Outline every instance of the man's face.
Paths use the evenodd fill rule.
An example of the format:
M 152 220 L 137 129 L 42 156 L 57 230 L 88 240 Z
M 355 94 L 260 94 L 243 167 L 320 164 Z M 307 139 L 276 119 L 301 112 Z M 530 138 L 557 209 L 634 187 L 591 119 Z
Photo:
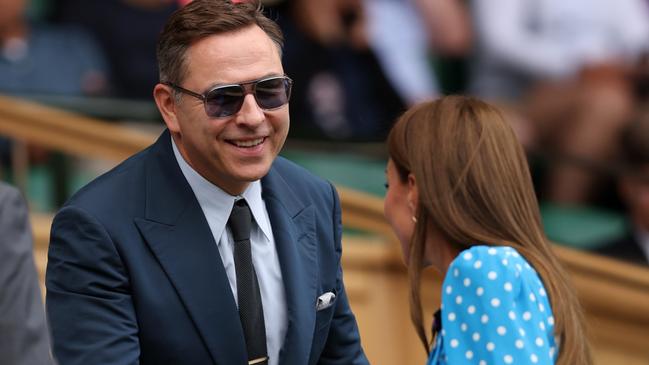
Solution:
M 284 143 L 289 130 L 289 112 L 288 105 L 268 111 L 259 108 L 253 94 L 247 94 L 239 112 L 229 117 L 215 118 L 207 116 L 201 100 L 184 94 L 175 105 L 175 118 L 164 118 L 182 155 L 193 168 L 205 178 L 229 193 L 235 195 L 241 193 L 249 183 L 265 176 Z M 281 76 L 284 72 L 276 44 L 256 25 L 238 31 L 211 36 L 201 40 L 190 46 L 187 52 L 185 64 L 187 75 L 180 83 L 181 87 L 200 93 L 204 92 L 219 84 L 236 84 L 271 76 Z

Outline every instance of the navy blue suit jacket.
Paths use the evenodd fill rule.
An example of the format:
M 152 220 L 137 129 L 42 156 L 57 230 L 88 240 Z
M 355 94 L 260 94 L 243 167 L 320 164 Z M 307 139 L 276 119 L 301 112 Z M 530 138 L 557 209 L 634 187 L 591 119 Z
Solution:
M 52 330 L 54 355 L 62 365 L 91 364 L 205 364 L 234 365 L 247 363 L 245 346 L 236 306 L 218 250 L 204 215 L 173 154 L 169 133 L 165 131 L 155 144 L 132 157 L 80 190 L 57 214 L 52 226 L 46 282 L 47 288 L 47 311 Z M 338 197 L 332 185 L 314 176 L 283 158 L 277 158 L 267 176 L 262 179 L 262 193 L 270 218 L 285 286 L 288 310 L 288 328 L 279 360 L 279 364 L 367 364 L 360 342 L 355 319 L 349 307 L 342 279 L 341 263 L 341 215 Z M 337 293 L 334 305 L 324 310 L 316 311 L 316 297 L 330 291 Z

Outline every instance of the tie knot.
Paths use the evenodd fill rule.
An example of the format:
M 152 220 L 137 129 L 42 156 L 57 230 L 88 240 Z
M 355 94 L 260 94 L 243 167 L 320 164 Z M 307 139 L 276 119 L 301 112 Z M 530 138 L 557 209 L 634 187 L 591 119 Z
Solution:
M 250 233 L 252 222 L 252 216 L 249 207 L 244 199 L 239 199 L 234 205 L 228 221 L 228 225 L 232 233 L 234 241 L 236 242 L 250 239 Z

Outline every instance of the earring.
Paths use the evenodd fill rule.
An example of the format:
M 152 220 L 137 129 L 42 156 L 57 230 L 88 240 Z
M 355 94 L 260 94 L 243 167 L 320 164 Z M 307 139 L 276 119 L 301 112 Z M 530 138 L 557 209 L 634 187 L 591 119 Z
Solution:
M 415 210 L 413 206 L 412 202 L 409 201 L 408 203 L 408 207 L 413 211 Z M 414 223 L 417 223 L 417 220 L 415 216 L 413 215 L 412 214 L 411 219 Z

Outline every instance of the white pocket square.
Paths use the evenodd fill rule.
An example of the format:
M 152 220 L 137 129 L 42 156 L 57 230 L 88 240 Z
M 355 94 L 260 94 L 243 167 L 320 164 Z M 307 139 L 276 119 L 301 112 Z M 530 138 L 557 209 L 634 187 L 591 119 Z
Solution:
M 317 299 L 316 306 L 316 311 L 319 311 L 325 309 L 329 307 L 334 303 L 336 296 L 333 292 L 326 292 L 318 297 Z

